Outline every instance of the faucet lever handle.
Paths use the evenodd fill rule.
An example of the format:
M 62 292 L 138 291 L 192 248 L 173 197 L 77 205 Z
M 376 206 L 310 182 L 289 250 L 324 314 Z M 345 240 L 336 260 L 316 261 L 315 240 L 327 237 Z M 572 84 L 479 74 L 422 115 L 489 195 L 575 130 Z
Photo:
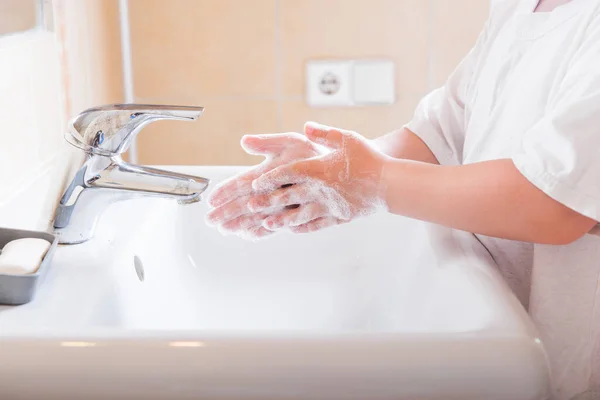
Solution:
M 70 121 L 68 125 L 69 130 L 65 136 L 66 140 L 74 146 L 91 153 L 104 156 L 116 156 L 126 152 L 135 136 L 149 123 L 159 120 L 175 120 L 194 121 L 203 113 L 204 107 L 157 105 L 129 104 L 115 104 L 87 109 Z

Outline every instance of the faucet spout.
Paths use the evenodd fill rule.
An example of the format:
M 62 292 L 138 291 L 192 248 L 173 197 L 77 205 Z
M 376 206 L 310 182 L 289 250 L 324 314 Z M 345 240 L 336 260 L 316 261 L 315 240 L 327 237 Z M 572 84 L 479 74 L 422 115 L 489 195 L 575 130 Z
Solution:
M 207 189 L 210 181 L 205 178 L 147 167 L 133 165 L 123 162 L 118 156 L 107 160 L 103 157 L 95 157 L 90 158 L 78 172 L 63 196 L 59 204 L 54 224 L 55 231 L 61 244 L 80 244 L 92 238 L 99 218 L 109 205 L 118 202 L 143 197 L 157 197 L 174 199 L 180 204 L 192 204 L 200 201 L 202 193 Z M 93 166 L 97 167 L 99 163 L 107 163 L 106 167 L 100 170 L 89 168 Z
M 209 183 L 209 179 L 164 170 L 148 167 L 133 165 L 113 158 L 113 162 L 106 168 L 97 174 L 89 183 L 90 187 L 125 190 L 135 192 L 140 192 L 147 195 L 156 194 L 166 197 L 171 197 L 178 200 L 184 199 L 188 197 L 202 194 L 207 188 Z

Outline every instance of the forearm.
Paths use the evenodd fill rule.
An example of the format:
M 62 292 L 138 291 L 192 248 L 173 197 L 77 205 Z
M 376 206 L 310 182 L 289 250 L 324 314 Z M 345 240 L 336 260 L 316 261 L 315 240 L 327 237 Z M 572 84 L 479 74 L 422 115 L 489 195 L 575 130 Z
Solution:
M 418 161 L 433 164 L 440 164 L 435 156 L 426 144 L 414 133 L 406 128 L 401 129 L 390 133 L 371 141 L 380 151 L 392 158 Z
M 552 199 L 533 185 L 523 177 L 510 160 L 506 159 L 459 166 L 442 166 L 423 163 L 390 159 L 386 163 L 382 177 L 384 196 L 389 209 L 393 213 L 431 222 L 466 231 L 490 236 L 522 241 L 553 244 L 564 244 L 573 241 L 588 231 L 595 225 L 594 221 L 575 212 Z

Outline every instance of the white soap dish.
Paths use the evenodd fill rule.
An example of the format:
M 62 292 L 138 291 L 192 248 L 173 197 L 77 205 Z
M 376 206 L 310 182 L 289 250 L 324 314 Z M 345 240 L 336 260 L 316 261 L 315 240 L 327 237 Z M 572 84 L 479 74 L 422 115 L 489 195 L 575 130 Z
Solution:
M 35 273 L 25 275 L 7 274 L 0 273 L 0 305 L 20 305 L 28 303 L 34 298 L 37 288 L 42 281 L 48 270 L 57 247 L 58 241 L 55 235 L 46 232 L 30 231 L 6 228 L 0 228 L 0 250 L 10 242 L 14 240 L 26 238 L 38 238 L 43 239 L 49 242 L 50 246 L 39 267 Z

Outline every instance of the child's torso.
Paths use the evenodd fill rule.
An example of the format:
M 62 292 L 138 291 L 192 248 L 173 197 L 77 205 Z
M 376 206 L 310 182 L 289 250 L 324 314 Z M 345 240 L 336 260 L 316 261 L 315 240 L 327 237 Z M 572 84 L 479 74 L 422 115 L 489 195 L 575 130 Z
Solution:
M 569 63 L 577 47 L 576 39 L 581 35 L 582 4 L 588 0 L 575 0 L 551 13 L 533 13 L 531 7 L 535 7 L 535 2 L 526 1 L 522 3 L 517 13 L 495 31 L 489 32 L 488 45 L 477 66 L 472 80 L 469 85 L 466 106 L 466 132 L 463 153 L 463 163 L 471 163 L 488 160 L 509 158 L 519 151 L 523 137 L 543 116 L 556 99 L 556 93 L 569 67 Z

